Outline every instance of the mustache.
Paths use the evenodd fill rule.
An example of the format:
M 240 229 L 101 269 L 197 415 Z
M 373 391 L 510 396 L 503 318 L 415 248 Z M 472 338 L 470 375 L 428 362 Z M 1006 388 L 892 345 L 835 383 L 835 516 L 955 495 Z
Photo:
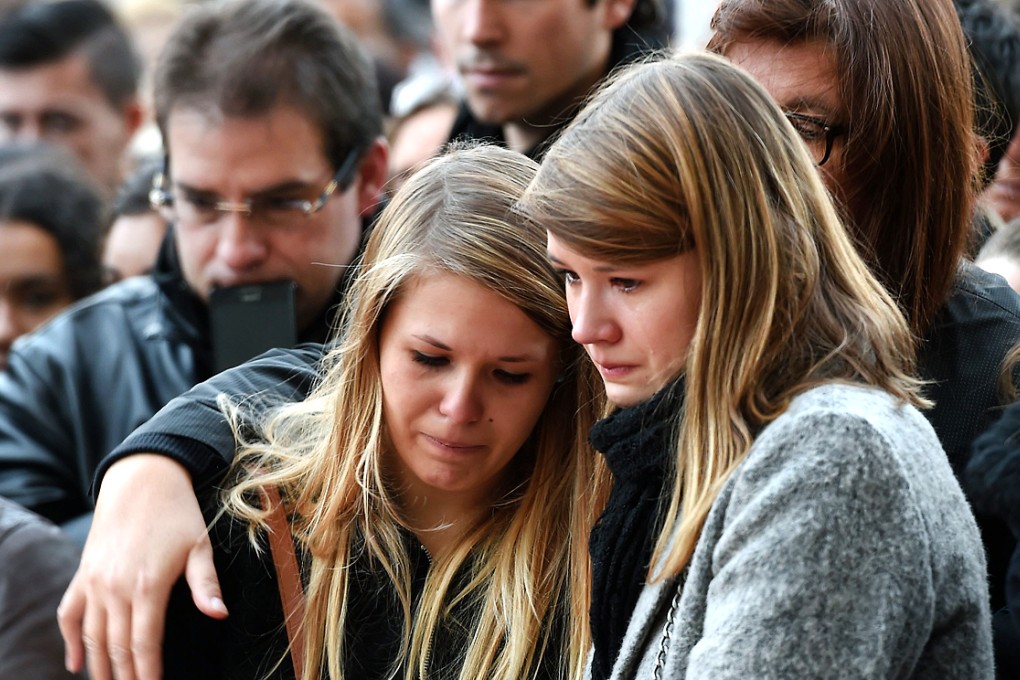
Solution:
M 473 52 L 458 56 L 456 63 L 459 72 L 478 71 L 522 72 L 526 71 L 526 64 L 497 53 L 489 52 Z

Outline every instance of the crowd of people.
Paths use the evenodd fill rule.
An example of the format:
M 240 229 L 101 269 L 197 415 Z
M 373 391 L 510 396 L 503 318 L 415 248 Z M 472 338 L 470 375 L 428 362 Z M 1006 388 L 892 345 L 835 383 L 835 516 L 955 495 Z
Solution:
M 0 4 L 0 669 L 36 679 L 572 678 L 1020 678 L 1020 285 L 1020 8 L 1007 0 L 720 0 L 704 45 L 679 49 L 672 39 L 676 7 L 666 0 L 171 0 L 14 0 Z

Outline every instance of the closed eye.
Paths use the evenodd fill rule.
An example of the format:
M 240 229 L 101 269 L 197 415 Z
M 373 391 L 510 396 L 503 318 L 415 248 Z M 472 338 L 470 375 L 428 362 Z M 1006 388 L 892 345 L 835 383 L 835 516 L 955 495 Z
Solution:
M 412 351 L 412 359 L 414 362 L 425 366 L 434 368 L 441 367 L 448 365 L 449 361 L 447 357 L 426 354 L 418 351 Z
M 511 385 L 521 385 L 527 383 L 531 377 L 531 373 L 515 373 L 503 370 L 497 370 L 495 373 L 496 378 L 503 383 Z

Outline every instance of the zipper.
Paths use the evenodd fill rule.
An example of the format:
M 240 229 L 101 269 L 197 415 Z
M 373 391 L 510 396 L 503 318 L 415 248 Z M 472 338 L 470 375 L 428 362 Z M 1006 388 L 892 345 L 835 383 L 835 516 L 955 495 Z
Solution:
M 435 630 L 429 639 L 424 650 L 423 673 L 423 677 L 419 680 L 426 680 L 429 676 L 429 666 L 434 639 Z M 422 551 L 427 559 L 429 567 L 428 571 L 430 572 L 433 565 L 433 559 L 429 551 L 423 543 L 419 543 Z M 424 597 L 424 591 L 421 596 Z

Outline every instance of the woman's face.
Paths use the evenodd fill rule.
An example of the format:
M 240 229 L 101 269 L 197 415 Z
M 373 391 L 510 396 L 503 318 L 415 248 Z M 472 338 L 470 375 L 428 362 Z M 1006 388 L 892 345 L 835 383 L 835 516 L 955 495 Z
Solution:
M 400 490 L 410 498 L 487 504 L 491 501 L 503 473 L 533 429 L 546 404 L 557 375 L 558 343 L 517 307 L 485 287 L 466 278 L 448 273 L 434 273 L 414 279 L 390 306 L 380 329 L 380 364 L 385 420 L 395 453 L 394 466 Z
M 609 262 L 583 257 L 550 234 L 548 238 L 548 253 L 553 264 L 564 276 L 574 340 L 582 344 L 601 374 L 609 400 L 617 406 L 631 406 L 644 401 L 670 382 L 682 372 L 700 312 L 701 274 L 696 250 L 650 264 L 618 266 Z
M 847 126 L 850 122 L 839 89 L 839 81 L 833 52 L 825 42 L 811 40 L 787 44 L 772 39 L 748 39 L 735 42 L 727 49 L 725 56 L 750 74 L 773 98 L 784 112 L 803 114 L 836 126 Z M 843 200 L 853 193 L 845 169 L 845 135 L 834 138 L 829 160 L 818 170 L 831 193 Z
M 16 338 L 34 329 L 71 303 L 73 298 L 64 269 L 64 262 L 56 239 L 47 231 L 31 223 L 20 221 L 0 221 L 0 309 L 0 371 L 5 370 L 9 349 Z

